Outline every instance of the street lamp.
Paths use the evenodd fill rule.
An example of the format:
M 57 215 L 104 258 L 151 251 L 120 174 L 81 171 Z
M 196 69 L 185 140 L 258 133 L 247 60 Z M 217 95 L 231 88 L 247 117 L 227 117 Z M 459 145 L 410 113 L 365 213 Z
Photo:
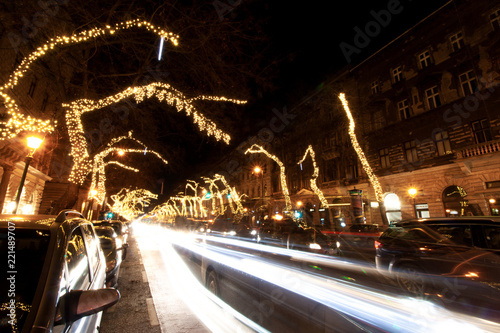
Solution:
M 257 174 L 262 173 L 261 188 L 261 205 L 264 206 L 264 179 L 263 170 L 258 166 L 257 165 L 254 169 L 254 172 Z
M 413 203 L 415 215 L 416 218 L 418 218 L 418 216 L 415 202 L 415 198 L 418 192 L 418 190 L 414 188 L 410 188 L 408 191 L 409 195 L 413 198 Z
M 40 147 L 40 146 L 43 141 L 44 140 L 35 136 L 31 136 L 27 138 L 27 145 L 30 150 L 30 151 L 26 158 L 25 159 L 25 167 L 23 173 L 17 193 L 15 201 L 15 206 L 13 212 L 15 214 L 17 214 L 18 209 L 21 196 L 25 181 L 30 162 L 33 158 L 33 155 L 36 149 Z

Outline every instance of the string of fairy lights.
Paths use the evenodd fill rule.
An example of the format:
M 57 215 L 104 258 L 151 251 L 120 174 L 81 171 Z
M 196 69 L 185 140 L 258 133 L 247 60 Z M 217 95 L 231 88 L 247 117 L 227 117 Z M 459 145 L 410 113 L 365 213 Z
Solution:
M 123 188 L 118 193 L 111 196 L 113 203 L 111 207 L 111 211 L 118 213 L 125 218 L 131 220 L 135 218 L 140 215 L 144 214 L 144 208 L 150 204 L 152 199 L 157 199 L 158 196 L 147 190 L 143 189 L 139 189 L 131 190 Z
M 91 174 L 92 172 L 91 183 L 89 193 L 89 199 L 93 198 L 98 200 L 98 202 L 103 202 L 106 196 L 106 175 L 105 168 L 109 165 L 116 165 L 130 171 L 137 172 L 140 170 L 126 165 L 117 161 L 111 161 L 105 162 L 104 159 L 111 154 L 116 153 L 146 153 L 153 154 L 165 164 L 169 163 L 157 152 L 153 150 L 148 150 L 146 145 L 141 141 L 133 137 L 133 132 L 129 131 L 127 135 L 116 137 L 110 140 L 105 149 L 95 155 L 92 159 L 92 163 Z M 131 140 L 145 149 L 115 147 L 115 145 L 123 141 L 124 140 Z
M 319 175 L 319 168 L 317 165 L 315 157 L 315 153 L 312 146 L 310 145 L 309 145 L 304 154 L 302 159 L 297 163 L 300 164 L 304 162 L 308 154 L 310 155 L 312 160 L 313 166 L 313 170 L 314 170 L 311 178 L 310 181 L 311 188 L 313 191 L 318 197 L 321 203 L 322 207 L 328 207 L 328 203 L 323 193 L 318 187 L 316 181 Z
M 363 168 L 367 175 L 374 189 L 376 200 L 380 203 L 383 199 L 383 191 L 381 186 L 367 159 L 366 158 L 363 151 L 358 142 L 355 132 L 355 124 L 354 119 L 350 111 L 347 100 L 344 93 L 342 93 L 338 95 L 342 103 L 347 116 L 349 120 L 349 134 L 352 145 L 361 163 Z
M 282 190 L 285 200 L 285 211 L 291 211 L 292 207 L 288 188 L 286 180 L 285 166 L 278 157 L 270 153 L 261 146 L 254 144 L 244 152 L 245 154 L 249 153 L 253 154 L 258 153 L 266 154 L 265 155 L 277 163 L 280 168 L 280 182 Z
M 134 28 L 140 28 L 145 29 L 153 33 L 177 46 L 179 36 L 174 34 L 143 20 L 136 19 L 118 23 L 114 26 L 108 25 L 103 28 L 94 28 L 89 30 L 85 30 L 69 36 L 59 36 L 52 38 L 37 48 L 27 56 L 20 63 L 9 77 L 6 83 L 0 87 L 0 97 L 3 99 L 9 119 L 6 121 L 0 121 L 0 140 L 10 139 L 14 137 L 22 131 L 28 131 L 42 133 L 50 133 L 54 131 L 56 122 L 53 123 L 49 120 L 43 120 L 26 115 L 21 112 L 18 105 L 15 100 L 11 95 L 11 91 L 30 68 L 33 63 L 40 58 L 59 49 L 61 47 L 78 44 L 107 35 L 113 35 L 117 32 Z
M 200 131 L 205 132 L 208 137 L 212 136 L 218 141 L 222 140 L 228 145 L 231 139 L 230 135 L 219 129 L 215 123 L 206 117 L 196 109 L 192 102 L 196 100 L 204 100 L 226 102 L 231 102 L 237 104 L 244 104 L 246 101 L 231 99 L 225 97 L 203 96 L 198 96 L 194 98 L 186 98 L 182 93 L 166 83 L 155 82 L 153 83 L 139 87 L 130 87 L 119 93 L 96 101 L 87 99 L 83 99 L 75 101 L 69 104 L 62 104 L 68 109 L 66 113 L 66 120 L 71 147 L 71 154 L 74 160 L 74 165 L 69 177 L 69 181 L 74 183 L 81 184 L 83 183 L 90 167 L 89 156 L 87 149 L 87 141 L 84 135 L 82 120 L 82 115 L 89 112 L 117 103 L 124 99 L 133 97 L 137 103 L 142 102 L 146 98 L 156 97 L 159 102 L 166 101 L 170 106 L 175 106 L 178 112 L 184 110 L 187 116 L 191 116 Z

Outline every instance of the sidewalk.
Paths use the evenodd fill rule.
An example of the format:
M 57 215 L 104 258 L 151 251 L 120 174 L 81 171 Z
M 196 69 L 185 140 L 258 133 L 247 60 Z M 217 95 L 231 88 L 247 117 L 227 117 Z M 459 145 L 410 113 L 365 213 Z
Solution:
M 209 332 L 178 296 L 174 290 L 175 286 L 165 283 L 157 283 L 150 284 L 142 258 L 146 258 L 149 275 L 154 277 L 154 273 L 164 271 L 161 260 L 161 254 L 154 247 L 148 248 L 141 253 L 135 236 L 132 229 L 128 239 L 129 246 L 126 258 L 121 267 L 118 283 L 118 289 L 121 294 L 121 299 L 117 304 L 104 312 L 101 325 L 101 333 L 107 333 L 166 332 L 170 333 L 199 332 Z M 156 290 L 154 290 L 155 297 L 154 301 L 151 291 L 153 285 Z M 158 312 L 155 307 L 161 307 Z M 160 284 L 161 289 L 157 290 Z

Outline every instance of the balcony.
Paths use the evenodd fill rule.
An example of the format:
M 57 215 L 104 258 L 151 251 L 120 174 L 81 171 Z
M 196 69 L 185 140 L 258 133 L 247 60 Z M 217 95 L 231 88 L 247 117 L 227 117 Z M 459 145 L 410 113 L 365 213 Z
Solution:
M 490 141 L 465 147 L 457 150 L 457 157 L 460 159 L 473 157 L 485 155 L 500 152 L 500 140 L 496 140 L 494 141 Z

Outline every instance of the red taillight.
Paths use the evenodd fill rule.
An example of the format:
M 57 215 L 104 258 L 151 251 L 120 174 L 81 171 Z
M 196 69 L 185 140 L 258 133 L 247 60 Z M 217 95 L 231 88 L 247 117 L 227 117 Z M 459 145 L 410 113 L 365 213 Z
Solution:
M 382 243 L 376 240 L 375 239 L 374 245 L 375 249 L 377 249 L 381 247 L 382 245 Z

